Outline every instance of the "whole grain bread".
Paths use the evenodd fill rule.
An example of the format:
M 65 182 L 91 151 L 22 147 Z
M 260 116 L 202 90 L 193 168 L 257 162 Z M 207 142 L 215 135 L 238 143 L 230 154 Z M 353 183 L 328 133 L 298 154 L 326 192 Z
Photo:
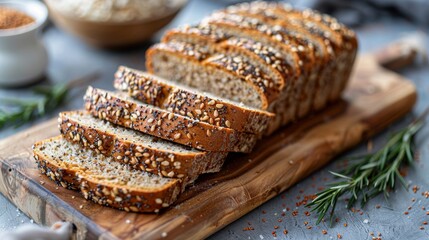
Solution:
M 118 126 L 112 124 L 103 120 L 97 119 L 82 111 L 60 112 L 58 121 L 60 131 L 64 138 L 100 153 L 111 157 L 116 161 L 131 166 L 132 168 L 156 174 L 163 177 L 178 178 L 182 179 L 185 185 L 193 182 L 199 175 L 209 172 L 215 172 L 219 171 L 227 155 L 227 152 L 207 152 L 201 151 L 167 141 L 145 134 Z
M 227 127 L 242 132 L 247 132 L 257 134 L 262 134 L 267 127 L 269 122 L 274 116 L 272 113 L 254 108 L 248 107 L 240 103 L 234 102 L 214 96 L 208 93 L 202 92 L 196 89 L 180 85 L 145 72 L 121 66 L 115 74 L 115 78 L 114 85 L 117 90 L 126 91 L 131 96 L 145 103 L 153 105 L 181 115 L 196 119 L 200 121 L 222 127 Z
M 34 157 L 41 172 L 47 176 L 57 184 L 68 189 L 80 191 L 85 198 L 93 201 L 101 205 L 107 206 L 133 212 L 157 212 L 161 209 L 170 206 L 177 198 L 184 188 L 180 179 L 163 178 L 153 174 L 135 170 L 127 165 L 121 164 L 108 157 L 91 150 L 84 148 L 78 144 L 71 143 L 60 136 L 34 143 L 33 150 Z
M 258 139 L 257 135 L 239 132 L 229 128 L 220 127 L 203 122 L 146 104 L 133 99 L 125 93 L 119 92 L 116 93 L 89 87 L 84 97 L 86 110 L 94 116 L 122 126 L 177 143 L 202 150 L 209 151 L 250 152 Z

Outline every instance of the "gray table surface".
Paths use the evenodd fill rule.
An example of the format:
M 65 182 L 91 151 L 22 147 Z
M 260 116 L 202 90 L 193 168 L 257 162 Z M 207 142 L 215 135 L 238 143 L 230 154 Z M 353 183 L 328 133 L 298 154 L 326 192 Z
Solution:
M 420 230 L 424 221 L 429 221 L 429 217 L 426 213 L 429 208 L 429 200 L 422 193 L 429 190 L 429 137 L 429 126 L 427 126 L 417 135 L 417 147 L 420 157 L 414 166 L 409 169 L 406 179 L 412 186 L 417 185 L 419 189 L 415 194 L 411 189 L 397 188 L 387 202 L 382 196 L 374 199 L 362 210 L 352 212 L 345 209 L 345 201 L 341 201 L 336 212 L 339 221 L 331 228 L 326 224 L 315 225 L 317 215 L 313 214 L 308 216 L 304 213 L 309 210 L 303 206 L 296 207 L 296 204 L 303 200 L 306 195 L 314 194 L 317 189 L 332 179 L 327 170 L 337 170 L 344 157 L 364 153 L 368 150 L 366 143 L 339 157 L 328 166 L 307 178 L 280 195 L 269 201 L 213 235 L 210 239 L 337 239 L 337 234 L 341 234 L 343 239 L 372 239 L 372 235 L 387 239 L 429 239 L 429 225 Z M 47 28 L 43 35 L 43 39 L 49 51 L 50 62 L 47 73 L 51 82 L 68 81 L 92 72 L 101 72 L 101 80 L 94 83 L 94 86 L 112 89 L 112 76 L 119 64 L 137 68 L 144 68 L 144 52 L 150 42 L 135 48 L 118 51 L 107 51 L 90 47 L 71 36 L 52 26 Z M 373 50 L 415 31 L 428 32 L 427 28 L 420 29 L 416 26 L 403 20 L 393 18 L 383 20 L 356 29 L 359 36 L 361 52 Z M 419 99 L 413 113 L 393 125 L 372 140 L 375 150 L 385 142 L 389 134 L 404 126 L 428 105 L 429 82 L 425 78 L 429 78 L 429 70 L 425 67 L 410 67 L 400 72 L 418 86 Z M 190 3 L 168 27 L 195 22 L 215 9 L 223 6 L 229 1 L 195 0 Z M 11 203 L 0 194 L 0 232 L 11 230 L 24 223 L 34 223 Z M 60 110 L 80 108 L 82 104 L 82 89 L 76 89 L 73 93 L 73 98 Z M 53 114 L 16 129 L 0 129 L 1 139 L 39 123 L 55 115 Z M 29 96 L 28 90 L 0 90 L 0 97 L 11 96 Z M 291 215 L 294 210 L 298 212 L 297 216 Z M 409 214 L 405 215 L 406 210 Z M 324 229 L 327 233 L 323 234 Z

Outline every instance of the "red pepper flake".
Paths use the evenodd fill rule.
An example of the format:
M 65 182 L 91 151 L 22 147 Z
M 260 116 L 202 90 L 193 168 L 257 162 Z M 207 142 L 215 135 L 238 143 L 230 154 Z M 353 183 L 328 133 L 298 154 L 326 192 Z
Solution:
M 418 193 L 417 192 L 420 188 L 416 185 L 415 184 L 412 188 L 412 190 L 414 193 Z
M 339 222 L 339 218 L 336 218 L 335 221 L 337 224 Z
M 266 211 L 264 210 L 262 210 L 262 214 L 266 214 Z
M 410 212 L 406 211 L 405 210 L 404 215 L 408 215 L 409 213 Z
M 423 206 L 422 209 L 423 210 L 427 209 Z
M 342 239 L 342 235 L 338 233 L 337 235 L 337 239 Z
M 243 231 L 247 231 L 254 230 L 254 228 L 249 226 L 244 228 L 243 227 Z
M 328 232 L 326 230 L 322 230 L 322 234 L 326 235 Z
M 292 214 L 294 217 L 298 215 L 298 211 L 296 210 L 295 209 L 292 213 Z
M 273 231 L 272 234 L 273 237 L 277 237 L 276 231 Z
M 414 202 L 416 201 L 416 198 L 412 198 L 411 201 Z
M 266 219 L 264 218 L 262 218 L 262 222 L 265 223 L 266 221 Z
M 423 195 L 426 199 L 429 198 L 429 191 L 426 191 L 422 193 L 422 197 Z
M 420 226 L 420 230 L 424 230 L 425 228 L 422 226 Z
M 284 229 L 283 231 L 284 235 L 287 235 L 288 234 L 288 230 Z
M 408 210 L 411 210 L 413 208 L 410 206 L 409 205 Z
M 306 216 L 310 216 L 312 214 L 308 211 L 306 211 L 305 214 Z
M 273 227 L 275 228 L 273 229 L 278 229 L 280 227 L 277 225 Z
M 277 221 L 280 222 L 282 222 L 282 219 L 279 218 Z
M 349 225 L 346 223 L 344 223 L 344 227 L 347 227 Z
M 374 232 L 370 232 L 370 235 L 373 236 L 374 236 Z
M 405 168 L 401 168 L 399 172 L 401 173 L 399 174 L 403 177 L 406 177 L 408 174 L 408 168 L 404 167 Z
M 428 223 L 429 222 L 425 221 L 424 220 L 423 225 L 427 225 Z
M 287 206 L 286 211 L 289 211 L 291 209 L 288 207 Z
M 378 204 L 374 207 L 376 207 L 376 209 L 382 208 L 380 207 L 382 206 Z
M 426 215 L 429 215 L 429 211 L 428 212 L 427 210 Z
M 304 225 L 307 226 L 309 222 L 307 220 L 306 222 L 305 220 Z
M 286 214 L 287 213 L 283 212 L 282 211 L 281 216 L 285 216 Z
M 311 226 L 307 226 L 308 231 L 309 230 L 313 228 Z

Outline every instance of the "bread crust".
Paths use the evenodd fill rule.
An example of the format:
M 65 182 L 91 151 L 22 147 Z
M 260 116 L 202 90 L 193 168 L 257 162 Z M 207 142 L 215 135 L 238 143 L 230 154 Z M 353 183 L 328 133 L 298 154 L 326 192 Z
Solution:
M 257 140 L 257 136 L 253 134 L 242 133 L 229 128 L 224 128 L 198 121 L 193 119 L 144 104 L 137 103 L 125 97 L 117 97 L 106 91 L 89 87 L 84 98 L 86 110 L 94 116 L 106 120 L 115 124 L 136 130 L 141 132 L 177 143 L 198 149 L 208 151 L 243 152 L 247 153 L 251 151 Z
M 47 176 L 58 185 L 71 190 L 78 190 L 86 199 L 91 200 L 101 205 L 116 208 L 130 212 L 159 212 L 160 209 L 165 208 L 172 204 L 183 190 L 183 185 L 179 179 L 172 181 L 161 189 L 135 189 L 118 185 L 109 184 L 105 184 L 93 176 L 85 174 L 85 169 L 79 169 L 79 166 L 72 166 L 65 163 L 56 161 L 54 156 L 49 156 L 40 151 L 43 145 L 61 138 L 61 135 L 53 138 L 38 142 L 33 145 L 33 151 L 34 157 L 41 172 Z
M 230 128 L 237 131 L 258 134 L 263 133 L 267 126 L 269 121 L 274 117 L 274 113 L 253 109 L 245 108 L 237 104 L 206 96 L 170 83 L 168 81 L 147 73 L 121 66 L 115 74 L 115 78 L 114 85 L 117 90 L 127 91 L 129 95 L 141 101 L 181 115 L 196 119 L 200 121 L 222 127 Z
M 90 149 L 107 156 L 112 156 L 115 161 L 128 165 L 135 169 L 152 173 L 163 177 L 176 178 L 182 179 L 185 185 L 193 182 L 202 174 L 208 172 L 215 172 L 221 170 L 218 166 L 222 165 L 227 155 L 227 152 L 206 152 L 184 153 L 169 151 L 151 147 L 150 144 L 140 144 L 129 139 L 123 139 L 113 134 L 100 129 L 94 128 L 76 120 L 69 116 L 78 115 L 84 115 L 85 113 L 78 111 L 73 112 L 60 112 L 58 121 L 60 131 L 64 138 L 71 142 L 75 142 L 86 148 Z M 214 166 L 213 170 L 209 166 Z

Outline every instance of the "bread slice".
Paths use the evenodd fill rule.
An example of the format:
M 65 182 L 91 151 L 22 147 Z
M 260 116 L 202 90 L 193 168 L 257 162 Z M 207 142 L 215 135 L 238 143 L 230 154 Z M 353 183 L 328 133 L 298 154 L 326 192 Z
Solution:
M 232 56 L 222 54 L 214 55 L 210 55 L 209 51 L 203 47 L 193 44 L 174 41 L 157 44 L 150 48 L 146 53 L 146 65 L 148 72 L 172 81 L 207 92 L 211 93 L 217 96 L 237 102 L 241 102 L 245 105 L 264 110 L 267 110 L 269 105 L 276 100 L 279 94 L 279 89 L 265 72 L 249 63 L 244 57 Z
M 112 156 L 115 161 L 131 166 L 132 168 L 152 173 L 164 177 L 181 178 L 185 185 L 194 181 L 200 174 L 219 171 L 227 155 L 227 152 L 204 152 L 147 135 L 136 131 L 117 126 L 103 120 L 97 119 L 82 111 L 60 112 L 58 121 L 60 131 L 64 138 L 107 156 Z
M 156 175 L 132 169 L 128 165 L 124 165 L 114 161 L 112 157 L 107 157 L 103 155 L 69 142 L 60 136 L 53 138 L 41 141 L 34 144 L 33 149 L 33 153 L 40 171 L 58 184 L 66 188 L 80 191 L 84 197 L 102 205 L 133 212 L 157 212 L 162 208 L 168 207 L 175 201 L 182 190 L 182 184 L 180 179 L 163 178 Z
M 145 104 L 129 97 L 126 93 L 120 92 L 115 93 L 99 89 L 89 87 L 84 98 L 86 108 L 92 115 L 109 121 L 115 124 L 129 128 L 154 136 L 184 145 L 202 150 L 209 151 L 250 152 L 255 144 L 257 139 L 257 135 L 239 132 L 229 128 L 225 128 L 199 121 L 194 119 L 161 109 L 155 106 Z
M 274 116 L 274 114 L 254 108 L 247 107 L 242 104 L 219 98 L 192 88 L 180 85 L 145 72 L 121 66 L 115 74 L 115 78 L 114 85 L 117 90 L 126 91 L 129 95 L 142 102 L 156 106 L 181 115 L 196 119 L 200 121 L 222 127 L 227 127 L 242 132 L 247 132 L 257 134 L 262 134 L 267 127 L 269 122 Z

